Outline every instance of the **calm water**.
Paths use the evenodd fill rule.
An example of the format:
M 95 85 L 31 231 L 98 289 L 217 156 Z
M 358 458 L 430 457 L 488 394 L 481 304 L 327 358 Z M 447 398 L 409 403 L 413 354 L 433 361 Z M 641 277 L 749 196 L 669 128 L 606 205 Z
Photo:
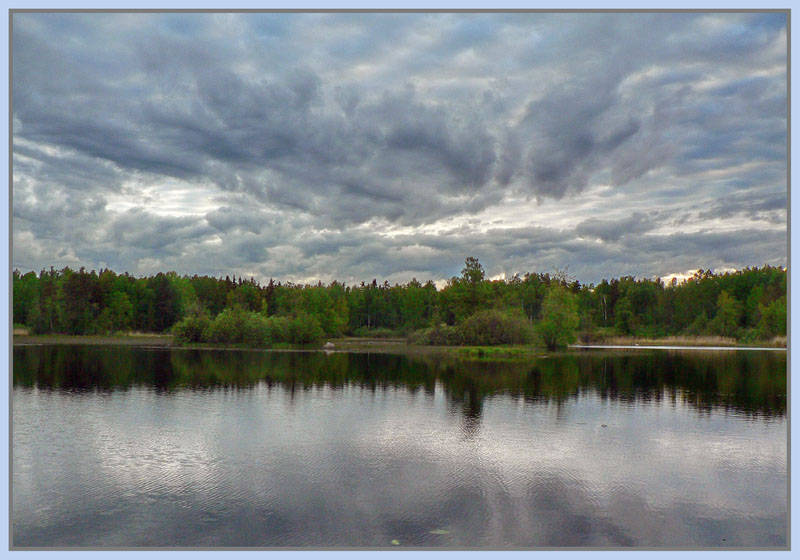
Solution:
M 525 547 L 589 546 L 702 547 L 787 546 L 786 353 L 774 352 L 583 351 L 512 363 L 464 362 L 375 354 L 208 351 L 88 346 L 18 346 L 13 349 L 13 546 L 210 546 L 391 547 L 393 539 L 407 547 Z

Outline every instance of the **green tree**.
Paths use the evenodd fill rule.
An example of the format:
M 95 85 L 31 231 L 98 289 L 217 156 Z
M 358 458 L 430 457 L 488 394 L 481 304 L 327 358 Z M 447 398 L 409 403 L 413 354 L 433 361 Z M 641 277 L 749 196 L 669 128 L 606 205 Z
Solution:
M 122 292 L 111 292 L 107 305 L 103 310 L 97 320 L 97 332 L 113 333 L 130 329 L 132 323 L 133 307 L 127 294 Z
M 75 272 L 65 268 L 64 275 L 63 291 L 64 299 L 64 319 L 66 331 L 70 334 L 77 335 L 89 334 L 93 331 L 95 318 L 99 311 L 99 307 L 94 297 L 97 278 L 96 273 L 87 273 L 82 266 L 79 271 Z
M 762 285 L 754 285 L 746 297 L 744 308 L 746 326 L 751 327 L 756 327 L 760 323 L 762 302 L 764 298 L 764 290 Z
M 340 315 L 334 307 L 334 303 L 331 298 L 328 292 L 324 287 L 318 285 L 306 287 L 302 290 L 296 311 L 314 317 L 321 327 L 325 334 L 330 336 L 340 334 L 346 324 Z
M 704 311 L 700 311 L 700 312 L 695 319 L 684 331 L 685 334 L 691 336 L 696 336 L 708 334 L 709 324 L 708 318 Z
M 787 313 L 785 300 L 779 299 L 766 306 L 762 306 L 761 313 L 761 318 L 758 327 L 758 333 L 760 338 L 765 339 L 769 339 L 775 336 L 785 336 L 787 331 Z
M 258 289 L 255 285 L 249 282 L 246 282 L 239 285 L 227 294 L 227 306 L 230 307 L 237 305 L 249 311 L 260 311 L 262 307 L 262 299 Z
M 177 298 L 177 309 L 176 313 L 177 317 L 182 317 L 186 314 L 187 310 L 198 303 L 198 299 L 194 288 L 189 278 L 184 276 L 180 276 L 174 272 L 168 272 L 167 275 L 171 287 Z
M 401 318 L 402 324 L 409 329 L 418 329 L 424 327 L 426 323 L 425 317 L 426 305 L 426 294 L 424 289 L 420 283 L 415 278 L 403 288 L 398 288 Z
M 465 259 L 465 266 L 461 272 L 463 280 L 471 284 L 477 284 L 483 281 L 485 277 L 485 272 L 483 267 L 477 258 L 470 256 Z
M 712 331 L 718 335 L 728 337 L 735 337 L 738 333 L 742 309 L 741 303 L 728 293 L 724 289 L 719 295 L 717 299 L 717 312 L 711 324 Z
M 24 324 L 33 330 L 37 326 L 40 311 L 39 306 L 39 280 L 33 271 L 21 276 L 19 271 L 15 270 L 13 274 L 13 324 Z
M 626 296 L 618 300 L 614 308 L 615 328 L 622 334 L 633 334 L 635 326 L 635 317 L 633 309 L 633 305 L 628 297 Z
M 329 320 L 329 324 L 331 328 L 331 334 L 335 335 L 342 334 L 347 330 L 348 326 L 350 313 L 347 301 L 346 290 L 344 285 L 338 282 L 334 281 L 327 288 L 327 293 L 329 298 L 332 302 L 331 316 Z
M 163 332 L 172 327 L 179 318 L 180 307 L 180 303 L 178 294 L 173 287 L 168 276 L 163 273 L 159 273 L 154 277 L 149 278 L 147 284 L 153 293 L 153 309 L 152 322 L 149 329 L 156 332 Z
M 51 333 L 60 332 L 62 327 L 64 314 L 64 293 L 62 288 L 63 280 L 63 275 L 52 267 L 48 271 L 42 270 L 39 277 L 40 283 L 40 296 L 39 300 L 40 310 L 38 314 L 38 320 L 35 327 L 36 333 Z
M 536 326 L 536 332 L 549 350 L 554 350 L 559 347 L 575 342 L 579 319 L 574 295 L 561 285 L 553 284 L 548 291 L 543 302 L 540 322 Z

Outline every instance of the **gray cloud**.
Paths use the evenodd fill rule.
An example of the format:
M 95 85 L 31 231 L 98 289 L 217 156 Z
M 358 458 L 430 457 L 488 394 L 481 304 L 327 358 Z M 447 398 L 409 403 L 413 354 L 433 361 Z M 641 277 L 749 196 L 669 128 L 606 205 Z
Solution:
M 14 253 L 33 269 L 69 261 L 148 274 L 159 267 L 186 273 L 240 273 L 296 279 L 442 278 L 458 273 L 467 254 L 477 254 L 493 274 L 566 266 L 585 282 L 625 274 L 667 274 L 670 267 L 731 266 L 786 262 L 786 17 L 781 14 L 13 14 Z
M 697 215 L 702 219 L 727 218 L 742 215 L 754 220 L 761 220 L 769 222 L 786 224 L 788 201 L 785 192 L 774 192 L 772 193 L 758 191 L 754 193 L 748 192 L 736 193 L 716 201 L 710 201 L 710 208 Z
M 600 239 L 604 241 L 616 241 L 624 235 L 644 233 L 652 229 L 653 225 L 646 215 L 640 212 L 636 212 L 629 217 L 624 219 L 603 221 L 596 218 L 592 218 L 584 221 L 576 226 L 576 232 L 583 237 L 592 237 Z

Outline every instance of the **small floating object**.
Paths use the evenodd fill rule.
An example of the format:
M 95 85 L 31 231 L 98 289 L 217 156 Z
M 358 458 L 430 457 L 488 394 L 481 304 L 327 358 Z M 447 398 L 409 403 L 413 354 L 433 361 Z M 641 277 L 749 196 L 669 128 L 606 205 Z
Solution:
M 334 348 L 334 344 L 331 342 L 326 342 L 326 343 L 323 347 L 323 348 L 328 349 L 332 349 Z
M 434 534 L 441 535 L 448 534 L 451 532 L 446 530 L 440 529 L 436 529 L 429 532 L 432 534 Z
M 609 427 L 605 424 L 601 424 L 601 427 L 605 427 L 603 428 Z
M 391 544 L 396 546 L 400 545 L 400 542 L 396 539 L 395 539 L 391 541 Z

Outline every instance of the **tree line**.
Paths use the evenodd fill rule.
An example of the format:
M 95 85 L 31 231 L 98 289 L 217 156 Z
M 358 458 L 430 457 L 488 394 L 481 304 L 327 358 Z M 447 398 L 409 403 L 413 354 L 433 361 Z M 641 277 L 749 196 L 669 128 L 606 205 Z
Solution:
M 683 283 L 625 277 L 585 285 L 561 271 L 516 275 L 509 279 L 489 280 L 477 258 L 468 257 L 460 276 L 450 278 L 441 290 L 430 280 L 423 284 L 415 279 L 405 284 L 371 281 L 350 286 L 336 281 L 327 284 L 261 283 L 253 279 L 182 275 L 170 271 L 140 278 L 106 269 L 94 271 L 49 268 L 38 273 L 13 271 L 13 322 L 37 334 L 110 334 L 131 332 L 173 332 L 180 341 L 269 346 L 278 343 L 308 343 L 335 336 L 409 336 L 412 341 L 431 344 L 491 344 L 539 342 L 551 348 L 581 339 L 590 340 L 616 335 L 656 338 L 675 335 L 732 337 L 746 342 L 786 335 L 786 269 L 767 265 L 719 274 L 703 269 Z

